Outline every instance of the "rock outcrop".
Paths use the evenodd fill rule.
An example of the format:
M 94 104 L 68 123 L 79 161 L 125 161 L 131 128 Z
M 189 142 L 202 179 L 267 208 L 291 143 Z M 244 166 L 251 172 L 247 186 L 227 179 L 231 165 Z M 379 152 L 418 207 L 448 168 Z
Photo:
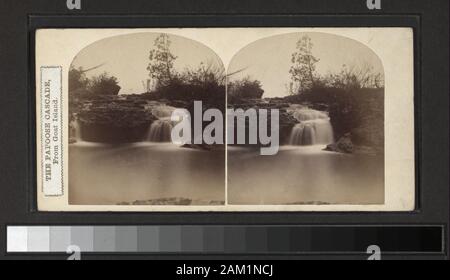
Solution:
M 91 142 L 114 143 L 125 143 L 141 141 L 145 136 L 151 123 L 157 119 L 146 106 L 147 102 L 132 96 L 126 98 L 119 96 L 114 96 L 103 96 L 100 98 L 86 99 L 78 102 L 78 106 L 71 109 L 72 118 L 78 121 L 80 132 L 84 140 Z M 71 133 L 70 138 L 74 141 L 73 129 L 70 129 Z
M 345 153 L 350 154 L 354 152 L 354 145 L 351 139 L 351 135 L 350 134 L 346 134 L 346 135 L 340 138 L 336 143 L 328 145 L 325 150 L 328 151 L 336 152 L 341 153 Z
M 224 205 L 225 203 L 224 201 L 204 200 L 193 200 L 193 199 L 174 197 L 176 198 L 166 198 L 146 200 L 141 200 L 130 202 L 124 202 L 117 204 L 120 206 L 128 206 L 133 205 L 131 206 L 148 205 L 157 206 L 161 205 L 161 206 L 165 205 L 188 206 L 196 205 L 197 206 L 209 206 Z
M 253 108 L 258 112 L 260 109 L 264 109 L 269 110 L 268 118 L 267 123 L 269 124 L 271 123 L 270 112 L 271 109 L 279 109 L 279 135 L 280 145 L 284 145 L 289 144 L 290 135 L 293 127 L 299 122 L 286 110 L 292 105 L 279 98 L 275 98 L 273 99 L 252 99 L 242 100 L 238 103 L 233 104 L 229 104 L 228 108 L 247 110 Z M 249 125 L 248 119 L 246 122 L 246 126 L 248 129 Z M 237 139 L 235 139 L 235 143 L 237 143 Z M 247 137 L 248 140 L 248 134 Z

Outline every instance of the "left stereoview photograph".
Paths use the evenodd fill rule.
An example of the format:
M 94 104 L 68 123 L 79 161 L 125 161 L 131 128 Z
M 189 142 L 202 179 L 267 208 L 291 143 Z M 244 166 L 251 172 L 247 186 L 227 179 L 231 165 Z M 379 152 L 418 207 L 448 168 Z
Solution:
M 211 107 L 223 113 L 225 106 L 225 71 L 221 61 L 213 51 L 199 42 L 180 36 L 159 32 L 138 32 L 131 34 L 110 36 L 84 45 L 81 49 L 69 43 L 72 62 L 63 66 L 41 66 L 37 70 L 41 93 L 40 124 L 43 131 L 40 145 L 44 156 L 40 159 L 42 171 L 42 193 L 45 197 L 62 198 L 72 207 L 83 206 L 149 206 L 162 207 L 219 206 L 225 204 L 225 150 L 223 142 L 205 146 L 204 139 L 195 139 L 190 128 L 195 119 L 194 109 L 206 110 Z M 60 36 L 62 31 L 54 30 L 37 31 L 37 38 Z M 199 130 L 204 128 L 208 123 L 203 121 Z M 86 43 L 91 38 L 83 38 Z

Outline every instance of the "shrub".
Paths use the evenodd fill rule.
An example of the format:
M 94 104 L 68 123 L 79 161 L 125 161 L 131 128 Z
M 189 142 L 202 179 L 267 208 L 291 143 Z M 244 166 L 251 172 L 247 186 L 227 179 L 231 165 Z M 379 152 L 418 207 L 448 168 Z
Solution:
M 118 95 L 121 88 L 122 87 L 118 86 L 118 82 L 116 77 L 110 76 L 106 73 L 104 73 L 99 76 L 92 79 L 89 87 L 92 94 L 97 95 Z
M 228 85 L 228 97 L 231 101 L 235 100 L 246 99 L 261 99 L 264 93 L 260 81 L 256 80 L 252 80 L 248 77 L 244 78 L 244 79 L 231 82 Z

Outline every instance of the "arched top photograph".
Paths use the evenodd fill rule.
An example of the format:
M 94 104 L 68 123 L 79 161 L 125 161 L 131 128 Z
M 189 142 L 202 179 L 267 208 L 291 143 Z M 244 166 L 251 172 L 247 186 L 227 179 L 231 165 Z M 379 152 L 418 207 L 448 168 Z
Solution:
M 251 150 L 229 148 L 228 163 L 228 174 L 232 179 L 228 185 L 229 202 L 236 204 L 293 204 L 297 205 L 354 204 L 363 202 L 367 204 L 383 204 L 385 200 L 384 171 L 385 130 L 384 121 L 384 66 L 377 54 L 364 44 L 344 36 L 319 32 L 296 32 L 277 35 L 257 40 L 243 48 L 233 57 L 228 68 L 227 97 L 229 107 L 258 111 L 268 109 L 279 111 L 279 147 L 276 154 L 270 158 L 254 156 L 253 160 L 248 160 Z M 283 193 L 276 190 L 272 178 L 283 178 Z M 348 187 L 357 184 L 366 186 L 365 190 Z M 246 183 L 249 177 L 254 179 L 257 183 L 250 185 Z M 248 196 L 243 195 L 241 189 L 251 189 Z M 298 188 L 299 182 L 308 187 Z M 270 165 L 270 172 L 263 171 Z M 320 180 L 315 172 L 320 172 Z M 246 166 L 245 175 L 242 166 Z
M 109 95 L 122 95 L 139 94 L 157 91 L 176 83 L 191 84 L 207 77 L 211 80 L 216 79 L 218 84 L 222 84 L 224 68 L 221 60 L 213 50 L 198 41 L 174 34 L 151 32 L 141 32 L 115 36 L 97 41 L 83 48 L 74 58 L 70 67 L 69 91 L 90 90 L 92 94 Z M 98 87 L 97 83 L 103 83 L 108 87 L 103 90 Z
M 319 88 L 384 88 L 384 68 L 381 59 L 370 47 L 358 41 L 339 35 L 320 32 L 298 32 L 276 35 L 258 40 L 243 48 L 233 57 L 228 68 L 228 73 L 237 73 L 230 76 L 229 80 L 230 84 L 244 81 L 258 83 L 265 93 L 261 96 L 265 98 L 282 97 L 302 93 Z

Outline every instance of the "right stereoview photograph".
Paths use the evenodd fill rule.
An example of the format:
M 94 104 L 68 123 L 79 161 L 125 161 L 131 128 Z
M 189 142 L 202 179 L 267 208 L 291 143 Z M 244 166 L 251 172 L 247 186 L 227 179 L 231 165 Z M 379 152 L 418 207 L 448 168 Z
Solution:
M 410 28 L 208 28 L 122 29 L 44 29 L 37 32 L 36 65 L 38 153 L 38 202 L 40 211 L 209 212 L 348 212 L 413 211 L 416 206 L 416 185 L 414 108 L 414 31 Z M 47 118 L 56 115 L 61 117 L 51 120 L 53 133 L 47 133 Z M 61 130 L 61 137 L 48 138 Z M 47 105 L 51 97 L 55 99 L 52 106 Z
M 272 36 L 257 40 L 240 50 L 233 58 L 228 66 L 227 87 L 227 98 L 228 110 L 244 112 L 241 116 L 235 114 L 228 118 L 228 129 L 232 121 L 238 125 L 228 131 L 227 182 L 229 205 L 383 205 L 385 201 L 385 73 L 381 59 L 365 44 L 343 36 L 318 32 L 297 32 Z M 245 132 L 239 134 L 239 116 Z M 272 140 L 269 148 L 267 138 Z

